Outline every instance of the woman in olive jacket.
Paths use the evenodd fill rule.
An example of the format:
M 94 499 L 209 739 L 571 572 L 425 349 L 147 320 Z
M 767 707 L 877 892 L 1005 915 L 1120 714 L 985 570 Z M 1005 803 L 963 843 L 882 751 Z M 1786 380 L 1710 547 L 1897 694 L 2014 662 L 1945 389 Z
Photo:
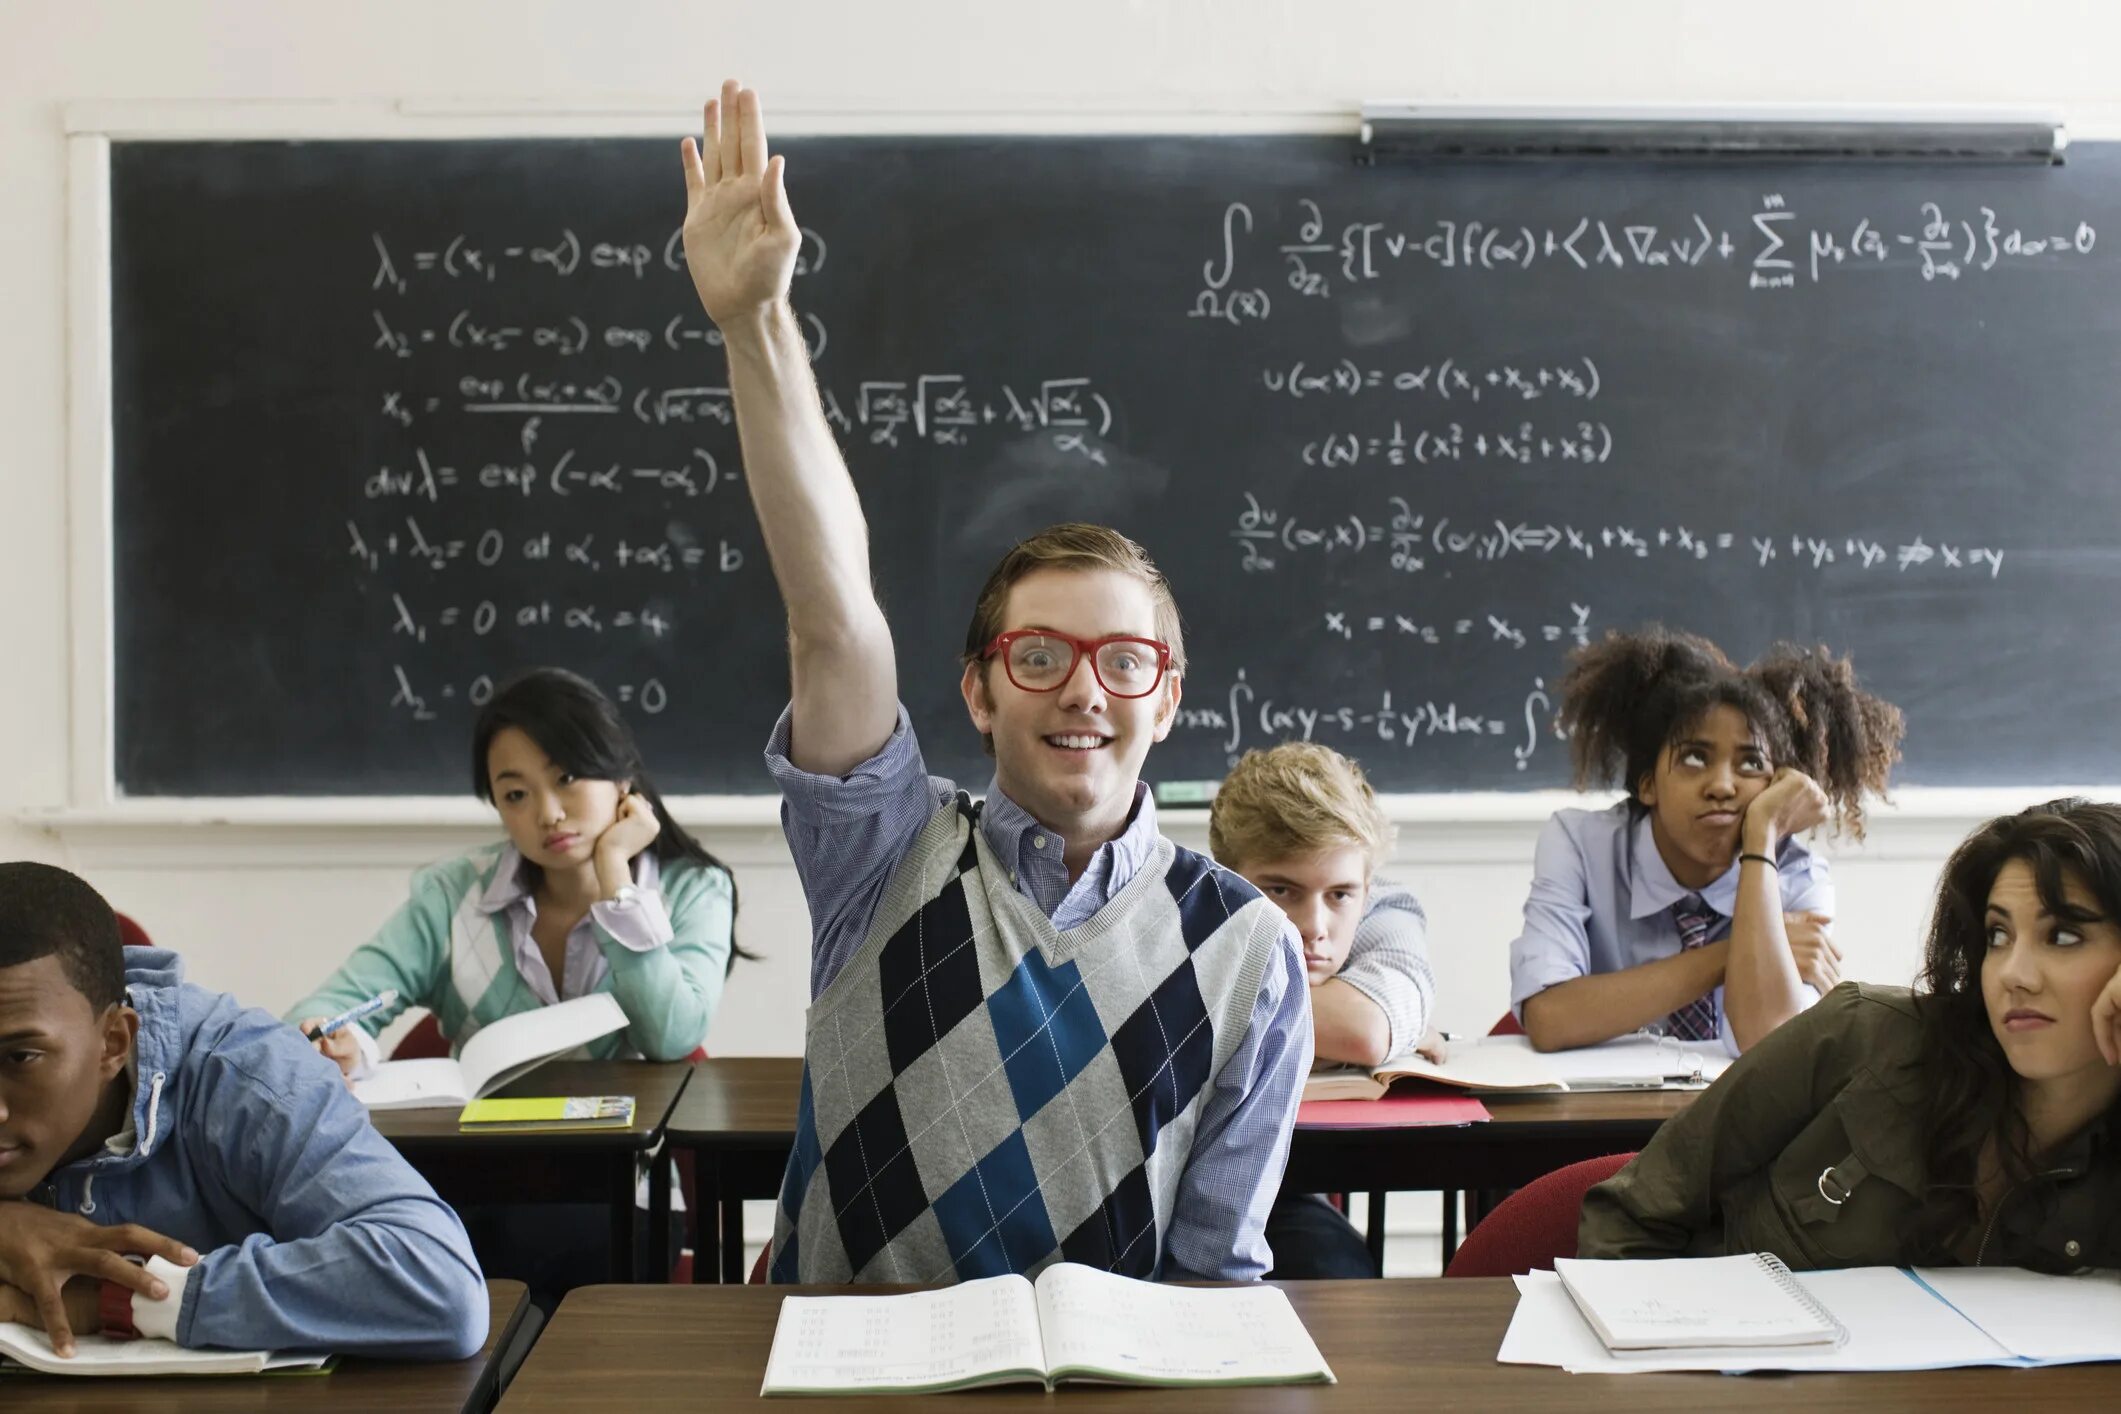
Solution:
M 2069 798 L 1990 821 L 1959 847 L 1946 868 L 1917 991 L 1846 982 L 1749 1049 L 1699 1101 L 1665 1125 L 1629 1167 L 1585 1195 L 1579 1236 L 1581 1257 L 1631 1258 L 1769 1251 L 1795 1269 L 1874 1265 L 2016 1265 L 2054 1272 L 2121 1265 L 2121 881 L 2121 807 Z

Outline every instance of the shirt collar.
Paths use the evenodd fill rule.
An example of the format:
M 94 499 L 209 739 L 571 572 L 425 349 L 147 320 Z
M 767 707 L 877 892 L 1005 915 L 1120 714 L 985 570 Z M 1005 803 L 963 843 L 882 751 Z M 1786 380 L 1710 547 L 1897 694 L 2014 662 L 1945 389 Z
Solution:
M 1684 887 L 1671 873 L 1655 843 L 1649 811 L 1629 809 L 1634 818 L 1627 829 L 1629 906 L 1631 919 L 1639 920 L 1670 909 L 1674 904 L 1697 893 L 1708 907 L 1728 918 L 1734 911 L 1740 866 L 1736 859 L 1724 874 L 1699 891 Z
M 527 863 L 512 844 L 503 844 L 493 874 L 476 905 L 479 912 L 490 915 L 502 912 L 529 898 L 532 892 Z M 630 871 L 637 886 L 646 889 L 659 887 L 659 862 L 652 849 L 645 849 L 632 860 Z
M 1012 862 L 1021 858 L 1037 837 L 1049 840 L 1048 848 L 1065 843 L 1059 833 L 1043 825 L 1002 791 L 997 777 L 990 781 L 980 822 L 991 852 L 999 859 Z M 1147 784 L 1137 780 L 1132 816 L 1122 834 L 1100 847 L 1100 854 L 1109 849 L 1113 878 L 1130 878 L 1150 856 L 1159 835 L 1155 806 Z

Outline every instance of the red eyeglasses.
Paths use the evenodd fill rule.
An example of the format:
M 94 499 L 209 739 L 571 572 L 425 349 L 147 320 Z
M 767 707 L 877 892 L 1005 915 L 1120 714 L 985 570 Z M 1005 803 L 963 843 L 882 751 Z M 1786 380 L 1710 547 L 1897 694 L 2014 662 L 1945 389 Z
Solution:
M 1129 699 L 1147 696 L 1158 688 L 1170 664 L 1171 648 L 1156 640 L 1126 635 L 1112 635 L 1095 639 L 1078 639 L 1046 629 L 1018 629 L 999 634 L 981 651 L 983 661 L 1001 657 L 1011 683 L 1027 692 L 1056 692 L 1071 678 L 1083 656 L 1089 656 L 1096 679 L 1110 696 Z

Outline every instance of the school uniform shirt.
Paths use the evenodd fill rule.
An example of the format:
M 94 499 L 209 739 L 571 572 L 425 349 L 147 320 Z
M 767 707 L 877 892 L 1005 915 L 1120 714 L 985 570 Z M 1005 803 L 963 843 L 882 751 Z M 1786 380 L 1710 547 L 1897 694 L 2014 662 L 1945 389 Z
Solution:
M 1160 1276 L 1255 1280 L 1273 1264 L 1263 1231 L 1285 1166 L 1295 1111 L 1312 1058 L 1312 1030 L 1305 971 L 1295 929 L 1283 919 L 1274 963 L 1265 970 L 1242 1037 L 1211 1080 L 1180 1178 Z M 803 772 L 788 759 L 793 710 L 784 710 L 767 745 L 766 764 L 783 794 L 782 821 L 812 918 L 811 997 L 822 995 L 866 941 L 893 876 L 926 827 L 959 794 L 953 781 L 929 776 L 910 720 L 901 704 L 893 733 L 876 755 L 839 778 Z M 1101 846 L 1071 886 L 1063 859 L 1064 842 L 991 783 L 976 827 L 990 855 L 1008 870 L 1015 889 L 1063 932 L 1087 923 L 1124 890 L 1148 862 L 1165 852 L 1147 788 L 1137 784 L 1135 812 L 1121 835 Z
M 1575 977 L 1615 972 L 1674 955 L 1683 950 L 1673 906 L 1695 894 L 1673 878 L 1653 840 L 1649 812 L 1625 799 L 1604 810 L 1564 809 L 1555 813 L 1543 829 L 1535 850 L 1534 879 L 1524 907 L 1524 932 L 1510 945 L 1511 1010 L 1521 1023 L 1526 999 Z M 1793 837 L 1783 841 L 1776 865 L 1783 912 L 1832 912 L 1835 898 L 1828 865 Z M 1716 915 L 1707 928 L 1706 943 L 1728 938 L 1741 867 L 1736 862 L 1698 895 Z M 1720 983 L 1710 994 L 1720 1039 L 1728 1055 L 1740 1054 L 1724 1008 L 1724 987 Z M 1817 1000 L 1817 992 L 1807 984 L 1799 989 L 1804 1006 Z
M 126 1126 L 98 1153 L 60 1168 L 28 1196 L 31 1201 L 111 1227 L 132 1222 L 185 1243 L 202 1255 L 190 1268 L 155 1257 L 147 1265 L 170 1289 L 160 1301 L 133 1295 L 133 1320 L 138 1331 L 189 1347 L 318 1351 L 454 1361 L 476 1354 L 487 1334 L 488 1305 L 481 1273 L 459 1219 L 372 1125 L 333 1064 L 271 1014 L 183 981 L 180 959 L 164 949 L 126 948 L 126 1000 L 141 1017 L 129 1070 L 134 1088 Z
M 1744 1054 L 1691 1107 L 1665 1122 L 1639 1156 L 1614 1178 L 1590 1190 L 1582 1205 L 1578 1255 L 1588 1258 L 1652 1258 L 1769 1252 L 1794 1269 L 1907 1264 L 1918 1259 L 1902 1235 L 1928 1196 L 1923 1101 L 1935 1078 L 1923 1072 L 1920 1010 L 1928 1001 L 1902 988 L 1841 983 L 1817 1006 L 1785 1023 Z M 2111 1107 L 2042 1159 L 2040 1175 L 2007 1193 L 1984 1224 L 1974 1250 L 1945 1261 L 2066 1273 L 2089 1267 L 2121 1267 L 2121 1106 Z
M 365 1063 L 374 1064 L 377 1035 L 409 1005 L 430 1008 L 455 1053 L 482 1027 L 508 1016 L 595 992 L 614 994 L 630 1023 L 627 1030 L 588 1044 L 592 1057 L 681 1060 L 702 1044 L 722 990 L 733 943 L 733 884 L 726 871 L 685 859 L 664 868 L 648 849 L 631 862 L 636 891 L 632 902 L 598 901 L 568 935 L 561 977 L 554 979 L 531 932 L 538 914 L 526 863 L 511 844 L 483 847 L 418 871 L 406 902 L 315 991 L 284 1013 L 288 1021 L 333 1016 L 389 989 L 398 992 L 397 1003 L 357 1022 Z
M 1426 947 L 1426 913 L 1411 890 L 1379 879 L 1373 883 L 1348 953 L 1335 977 L 1357 989 L 1385 1013 L 1389 1035 L 1386 1055 L 1395 1057 L 1412 1050 L 1426 1034 L 1435 1003 L 1435 982 Z

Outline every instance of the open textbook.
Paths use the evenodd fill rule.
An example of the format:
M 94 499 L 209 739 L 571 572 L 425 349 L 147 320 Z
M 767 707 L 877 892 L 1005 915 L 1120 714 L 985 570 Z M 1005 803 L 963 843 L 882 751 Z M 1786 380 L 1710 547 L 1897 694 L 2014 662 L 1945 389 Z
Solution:
M 849 1395 L 940 1392 L 998 1384 L 1033 1382 L 1050 1390 L 1070 1380 L 1162 1386 L 1208 1386 L 1333 1383 L 1334 1378 L 1283 1291 L 1269 1285 L 1196 1289 L 1144 1282 L 1078 1264 L 1056 1263 L 1031 1281 L 1017 1274 L 979 1279 L 940 1289 L 893 1295 L 783 1298 L 761 1395 Z
M 1702 1089 L 1731 1064 L 1721 1044 L 1634 1035 L 1587 1047 L 1555 1052 L 1536 1052 L 1524 1036 L 1496 1036 L 1450 1042 L 1446 1061 L 1437 1064 L 1412 1053 L 1390 1059 L 1371 1070 L 1345 1066 L 1314 1072 L 1306 1082 L 1304 1100 L 1378 1098 L 1398 1079 L 1416 1078 L 1478 1091 L 1515 1092 L 1570 1092 L 1650 1089 Z
M 1866 1267 L 1793 1273 L 1789 1279 L 1847 1332 L 1845 1340 L 1781 1345 L 1703 1345 L 1617 1351 L 1607 1348 L 1557 1274 L 1538 1270 L 1516 1278 L 1520 1300 L 1497 1357 L 1498 1362 L 1557 1366 L 1575 1373 L 1640 1373 L 1664 1371 L 1910 1371 L 1981 1365 L 2032 1366 L 2121 1360 L 2121 1272 L 2052 1276 L 2011 1268 L 1908 1269 Z M 1715 1333 L 1709 1326 L 1689 1322 L 1688 1338 L 1707 1338 Z M 1724 1329 L 1742 1338 L 1749 1328 L 1743 1323 Z M 1648 1263 L 1581 1263 L 1624 1268 Z
M 503 1018 L 484 1027 L 465 1043 L 457 1058 L 436 1058 L 382 1063 L 370 1076 L 355 1083 L 354 1094 L 371 1110 L 460 1107 L 489 1094 L 549 1060 L 627 1026 L 627 1017 L 610 993 L 594 993 Z
M 281 1355 L 272 1352 L 189 1349 L 161 1339 L 117 1339 L 94 1335 L 76 1336 L 76 1352 L 70 1359 L 57 1356 L 43 1330 L 21 1324 L 0 1322 L 0 1369 L 9 1361 L 42 1374 L 90 1377 L 253 1374 L 281 1370 L 316 1370 L 325 1367 L 330 1356 Z

